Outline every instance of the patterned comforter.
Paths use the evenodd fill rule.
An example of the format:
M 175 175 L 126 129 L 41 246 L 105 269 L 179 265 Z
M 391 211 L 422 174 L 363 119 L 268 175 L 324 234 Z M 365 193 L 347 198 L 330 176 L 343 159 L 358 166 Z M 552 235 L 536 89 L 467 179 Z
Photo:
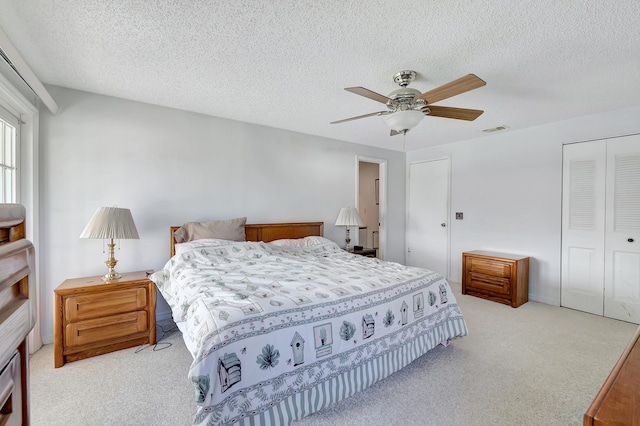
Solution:
M 439 275 L 430 271 L 348 253 L 327 239 L 326 242 L 312 247 L 284 248 L 265 243 L 220 241 L 216 244 L 198 247 L 174 256 L 163 269 L 150 276 L 170 306 L 176 322 L 186 321 L 188 336 L 196 344 L 189 376 L 196 388 L 198 410 L 194 424 L 224 424 L 236 422 L 240 424 L 285 424 L 347 397 L 398 370 L 435 346 L 468 332 L 448 283 Z

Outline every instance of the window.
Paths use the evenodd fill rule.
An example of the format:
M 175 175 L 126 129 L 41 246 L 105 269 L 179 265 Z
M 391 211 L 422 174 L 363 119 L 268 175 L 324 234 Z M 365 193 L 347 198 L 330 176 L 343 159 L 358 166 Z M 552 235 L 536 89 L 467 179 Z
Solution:
M 17 142 L 18 138 L 18 119 L 4 109 L 0 107 L 0 203 L 13 203 L 17 202 L 18 182 L 18 174 L 17 170 L 18 158 Z

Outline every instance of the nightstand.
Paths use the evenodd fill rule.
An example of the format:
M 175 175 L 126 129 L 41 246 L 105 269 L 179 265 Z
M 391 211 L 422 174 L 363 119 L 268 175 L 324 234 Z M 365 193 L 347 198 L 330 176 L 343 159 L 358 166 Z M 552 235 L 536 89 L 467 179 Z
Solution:
M 377 253 L 377 249 L 373 248 L 363 248 L 359 250 L 354 250 L 350 253 L 361 255 L 367 257 L 375 258 Z
M 527 302 L 528 295 L 529 257 L 525 256 L 483 251 L 462 252 L 462 294 L 467 294 L 510 305 L 515 308 Z
M 155 310 L 156 304 L 156 295 L 155 284 L 149 280 L 145 271 L 124 274 L 119 280 L 104 283 L 101 276 L 71 279 L 65 281 L 54 290 L 54 365 L 57 369 L 66 363 L 147 343 L 155 345 L 156 339 Z

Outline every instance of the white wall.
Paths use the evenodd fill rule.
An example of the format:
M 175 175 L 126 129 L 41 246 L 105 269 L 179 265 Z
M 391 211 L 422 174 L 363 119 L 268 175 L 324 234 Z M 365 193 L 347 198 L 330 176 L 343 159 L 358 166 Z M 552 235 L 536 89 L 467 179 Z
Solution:
M 529 298 L 533 300 L 556 305 L 560 305 L 561 242 L 562 144 L 640 133 L 640 106 L 617 111 L 599 114 L 518 131 L 508 131 L 485 137 L 413 152 L 407 155 L 407 163 L 445 157 L 451 157 L 451 245 L 451 280 L 461 282 L 461 252 L 472 250 L 490 250 L 531 256 L 530 265 Z M 464 212 L 464 220 L 455 220 L 455 212 Z
M 388 234 L 386 256 L 387 260 L 404 261 L 405 173 L 405 154 L 401 153 L 271 128 L 56 87 L 47 87 L 61 109 L 55 117 L 42 110 L 40 125 L 41 232 L 40 255 L 42 308 L 41 313 L 43 340 L 51 343 L 53 334 L 52 292 L 64 279 L 103 274 L 106 270 L 101 241 L 77 238 L 97 207 L 114 205 L 131 209 L 141 240 L 123 240 L 115 256 L 119 260 L 116 270 L 121 272 L 161 268 L 169 258 L 169 227 L 189 221 L 225 219 L 247 215 L 249 223 L 300 221 L 325 221 L 325 236 L 339 243 L 344 241 L 344 230 L 333 225 L 341 206 L 354 205 L 356 198 L 356 155 L 386 159 L 388 163 Z M 169 311 L 164 301 L 159 300 L 158 317 L 169 316 Z

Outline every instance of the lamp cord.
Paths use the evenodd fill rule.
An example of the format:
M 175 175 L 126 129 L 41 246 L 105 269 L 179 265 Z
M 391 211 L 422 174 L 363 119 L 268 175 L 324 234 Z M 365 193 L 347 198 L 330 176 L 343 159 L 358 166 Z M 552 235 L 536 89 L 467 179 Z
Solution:
M 166 328 L 161 324 L 156 324 L 156 330 L 160 329 L 161 333 L 160 337 L 156 339 L 156 343 L 152 347 L 154 351 L 159 351 L 171 347 L 173 343 L 167 342 L 160 342 L 163 338 L 178 329 L 177 325 L 172 322 L 170 327 Z M 148 337 L 147 341 L 139 346 L 135 351 L 136 354 L 142 351 L 148 347 L 151 347 L 148 344 Z

